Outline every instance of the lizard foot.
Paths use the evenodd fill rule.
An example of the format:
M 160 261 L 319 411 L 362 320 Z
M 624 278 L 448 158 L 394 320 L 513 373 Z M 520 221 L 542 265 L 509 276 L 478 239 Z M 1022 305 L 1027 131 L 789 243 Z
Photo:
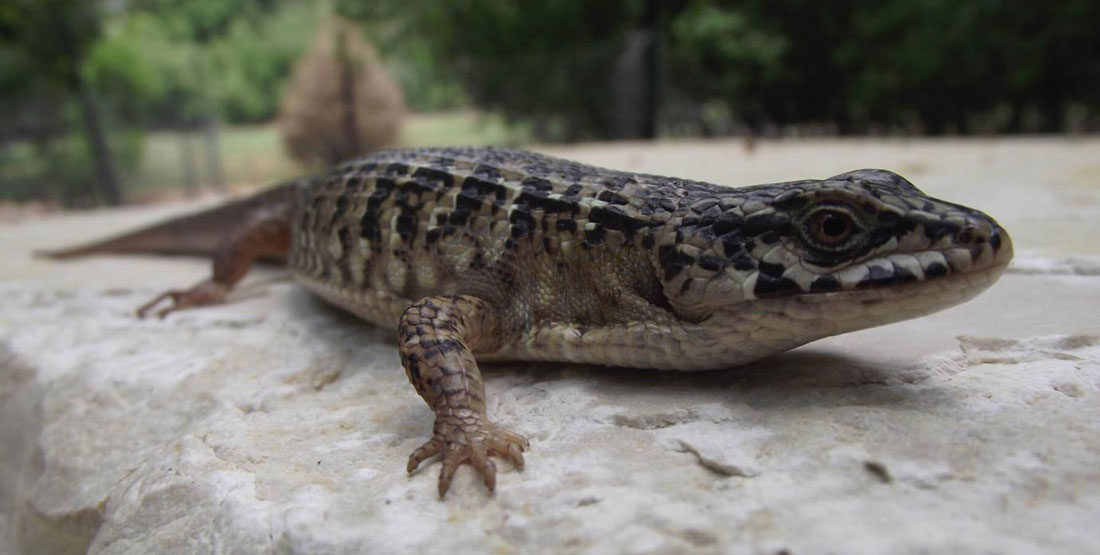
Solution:
M 170 313 L 179 310 L 196 307 L 222 303 L 229 290 L 228 286 L 219 282 L 207 279 L 186 290 L 170 290 L 163 293 L 139 308 L 137 314 L 139 318 L 144 318 L 148 312 L 166 299 L 170 299 L 171 305 L 156 312 L 158 317 L 163 318 Z
M 411 474 L 423 461 L 438 454 L 442 454 L 442 465 L 437 489 L 441 499 L 449 488 L 456 470 L 464 463 L 469 463 L 481 474 L 490 493 L 495 490 L 496 467 L 490 456 L 508 457 L 518 470 L 524 467 L 523 453 L 530 445 L 525 437 L 488 422 L 481 415 L 464 418 L 452 417 L 437 417 L 433 438 L 413 452 L 408 461 L 407 470 Z

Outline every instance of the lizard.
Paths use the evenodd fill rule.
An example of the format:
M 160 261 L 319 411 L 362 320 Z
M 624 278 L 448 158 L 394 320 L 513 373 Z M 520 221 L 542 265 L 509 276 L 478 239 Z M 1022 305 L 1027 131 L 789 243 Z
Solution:
M 100 253 L 211 254 L 213 275 L 190 288 L 169 290 L 138 309 L 138 315 L 159 314 L 222 302 L 255 262 L 264 257 L 285 263 L 294 279 L 322 298 L 378 326 L 396 326 L 399 358 L 413 387 L 434 413 L 432 437 L 408 457 L 408 473 L 439 454 L 438 495 L 443 499 L 459 466 L 472 464 L 492 494 L 496 481 L 495 456 L 522 468 L 528 439 L 488 419 L 479 361 L 557 361 L 682 371 L 720 369 L 747 363 L 825 337 L 924 315 L 968 300 L 995 283 L 1013 257 L 1012 239 L 997 222 L 980 211 L 929 197 L 902 176 L 886 170 L 863 169 L 826 178 L 736 188 L 691 180 L 610 170 L 517 149 L 456 147 L 385 150 L 351 160 L 325 173 L 278 186 L 249 198 L 90 245 L 46 253 L 57 258 Z

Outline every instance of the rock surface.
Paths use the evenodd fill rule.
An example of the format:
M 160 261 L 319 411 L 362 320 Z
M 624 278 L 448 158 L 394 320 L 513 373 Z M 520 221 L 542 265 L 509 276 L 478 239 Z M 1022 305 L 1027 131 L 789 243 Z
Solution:
M 251 277 L 230 304 L 141 322 L 133 317 L 133 308 L 164 287 L 186 285 L 206 275 L 207 262 L 183 259 L 99 258 L 57 264 L 29 258 L 30 250 L 78 242 L 161 218 L 184 207 L 108 211 L 39 219 L 0 228 L 0 553 L 398 553 L 402 552 L 855 553 L 1096 553 L 1100 512 L 1100 229 L 1100 140 L 886 141 L 854 140 L 763 142 L 751 156 L 736 142 L 598 145 L 548 151 L 607 166 L 738 184 L 832 175 L 862 166 L 894 168 L 931 194 L 986 210 L 1011 231 L 1018 259 L 1003 280 L 971 303 L 922 319 L 824 340 L 749 367 L 714 373 L 676 374 L 561 364 L 498 364 L 485 371 L 491 417 L 532 439 L 527 468 L 519 473 L 500 461 L 497 494 L 490 498 L 469 468 L 461 470 L 445 502 L 435 496 L 436 464 L 407 477 L 405 457 L 426 439 L 433 419 L 400 370 L 391 330 L 370 327 L 315 300 L 276 269 Z

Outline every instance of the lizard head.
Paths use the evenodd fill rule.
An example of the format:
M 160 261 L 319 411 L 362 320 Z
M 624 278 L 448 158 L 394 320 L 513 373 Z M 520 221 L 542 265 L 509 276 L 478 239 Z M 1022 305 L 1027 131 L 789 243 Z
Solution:
M 654 251 L 664 293 L 679 315 L 720 326 L 755 318 L 758 325 L 788 336 L 788 343 L 799 344 L 822 337 L 927 314 L 966 301 L 990 286 L 1001 274 L 1014 254 L 1009 235 L 993 219 L 979 211 L 931 198 L 897 174 L 882 170 L 858 170 L 823 180 L 802 181 L 731 190 L 730 195 L 699 199 L 684 198 L 672 222 L 676 237 L 666 235 Z

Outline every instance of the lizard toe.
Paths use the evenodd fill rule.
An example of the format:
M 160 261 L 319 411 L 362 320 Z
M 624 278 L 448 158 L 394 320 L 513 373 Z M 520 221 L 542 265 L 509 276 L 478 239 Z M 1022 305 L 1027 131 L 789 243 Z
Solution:
M 410 473 L 414 472 L 422 462 L 441 453 L 443 448 L 443 442 L 434 438 L 415 450 L 410 456 L 407 465 L 407 472 Z
M 447 431 L 438 433 L 435 437 L 416 450 L 410 457 L 407 469 L 411 473 L 425 460 L 437 454 L 442 454 L 438 487 L 439 497 L 444 497 L 451 485 L 458 468 L 464 464 L 470 464 L 480 475 L 490 493 L 495 491 L 497 468 L 491 457 L 496 456 L 508 458 L 518 470 L 523 468 L 522 452 L 528 447 L 528 441 L 523 436 L 487 422 L 481 422 L 472 426 L 458 427 L 445 427 Z
M 207 279 L 186 290 L 171 290 L 164 292 L 140 307 L 136 311 L 139 318 L 144 318 L 148 313 L 166 299 L 170 299 L 170 305 L 158 311 L 156 316 L 163 318 L 175 311 L 202 306 L 223 303 L 229 290 L 226 285 L 216 281 Z

